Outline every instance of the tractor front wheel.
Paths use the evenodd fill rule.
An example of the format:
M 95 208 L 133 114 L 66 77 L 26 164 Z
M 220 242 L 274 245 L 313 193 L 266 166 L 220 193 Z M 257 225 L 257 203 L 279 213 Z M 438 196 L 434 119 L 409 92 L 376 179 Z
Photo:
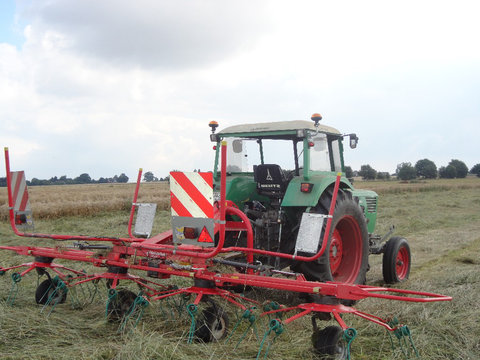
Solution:
M 383 265 L 382 263 L 383 277 L 385 282 L 390 284 L 404 281 L 408 279 L 411 263 L 411 254 L 407 239 L 400 237 L 391 237 L 386 244 L 383 259 Z

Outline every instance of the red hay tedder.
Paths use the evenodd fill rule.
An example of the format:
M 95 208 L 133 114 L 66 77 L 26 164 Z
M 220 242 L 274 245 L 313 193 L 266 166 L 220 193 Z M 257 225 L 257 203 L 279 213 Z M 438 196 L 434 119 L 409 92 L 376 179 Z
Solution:
M 236 140 L 229 141 L 227 132 L 215 134 L 216 124 L 211 122 L 212 138 L 218 146 L 216 161 L 220 163 L 220 171 L 199 173 L 171 172 L 170 178 L 172 230 L 150 237 L 155 208 L 154 204 L 137 204 L 142 170 L 138 175 L 126 238 L 42 234 L 31 231 L 33 224 L 23 172 L 11 172 L 8 148 L 5 152 L 10 224 L 16 235 L 33 239 L 52 239 L 59 242 L 59 246 L 0 246 L 2 250 L 33 257 L 33 261 L 9 267 L 0 267 L 1 274 L 11 271 L 13 287 L 8 300 L 13 305 L 17 285 L 26 274 L 34 269 L 48 278 L 37 287 L 35 298 L 37 303 L 53 307 L 66 301 L 67 291 L 74 300 L 78 285 L 105 280 L 108 286 L 107 317 L 121 322 L 122 329 L 129 322 L 138 323 L 145 307 L 153 301 L 179 297 L 184 311 L 192 320 L 187 340 L 216 341 L 227 337 L 228 315 L 216 299 L 226 301 L 242 311 L 239 322 L 245 321 L 250 329 L 260 317 L 270 319 L 257 356 L 267 355 L 270 345 L 288 323 L 303 317 L 311 315 L 313 327 L 313 345 L 316 352 L 340 359 L 350 358 L 350 345 L 357 332 L 342 319 L 342 314 L 352 314 L 379 325 L 396 335 L 398 339 L 411 337 L 408 328 L 403 324 L 360 311 L 353 306 L 360 300 L 371 297 L 397 301 L 418 302 L 450 301 L 450 296 L 386 287 L 365 285 L 364 258 L 351 253 L 384 253 L 384 276 L 388 282 L 401 281 L 408 277 L 410 266 L 410 251 L 403 238 L 395 237 L 385 244 L 377 245 L 374 235 L 364 241 L 360 233 L 367 230 L 365 225 L 355 225 L 356 212 L 338 219 L 337 212 L 342 201 L 349 204 L 357 195 L 342 176 L 343 154 L 340 167 L 331 166 L 336 175 L 328 185 L 329 201 L 323 214 L 318 214 L 316 204 L 322 199 L 320 192 L 312 204 L 291 206 L 299 197 L 320 190 L 312 172 L 315 142 L 323 130 L 313 116 L 315 127 L 296 122 L 293 133 L 285 127 L 269 130 L 234 129 Z M 275 139 L 293 140 L 296 160 L 292 178 L 278 184 L 274 183 L 276 166 L 267 165 L 262 157 L 260 163 L 249 176 L 241 177 L 227 160 L 227 149 L 235 158 L 239 145 L 237 139 L 245 139 L 255 133 L 257 142 Z M 293 304 L 283 305 L 273 301 L 263 301 L 248 294 L 255 288 L 271 289 L 278 293 L 295 293 Z M 90 274 L 55 263 L 55 258 L 91 264 L 107 271 Z M 230 195 L 235 186 L 252 188 L 260 200 L 240 199 Z M 162 280 L 172 277 L 192 278 L 192 285 L 186 288 L 162 284 Z M 331 145 L 343 137 L 327 129 L 324 137 L 333 160 L 336 155 Z M 119 281 L 134 281 L 141 290 L 138 294 L 119 287 Z M 319 329 L 318 321 L 333 318 L 339 325 Z M 303 169 L 298 163 L 297 143 L 303 146 Z M 327 259 L 327 278 L 320 274 L 323 259 Z M 262 173 L 273 182 L 264 185 L 259 179 Z M 147 277 L 130 274 L 130 270 L 144 271 Z M 289 216 L 297 219 L 297 226 L 290 226 Z M 260 235 L 271 231 L 267 243 Z M 293 196 L 291 186 L 298 186 L 298 194 Z M 350 134 L 351 145 L 358 140 L 354 134 Z M 362 198 L 355 203 L 362 211 Z M 135 231 L 131 230 L 136 211 Z M 198 311 L 200 304 L 205 305 L 202 311 Z M 48 270 L 57 275 L 51 278 Z M 238 322 L 230 333 L 238 328 Z

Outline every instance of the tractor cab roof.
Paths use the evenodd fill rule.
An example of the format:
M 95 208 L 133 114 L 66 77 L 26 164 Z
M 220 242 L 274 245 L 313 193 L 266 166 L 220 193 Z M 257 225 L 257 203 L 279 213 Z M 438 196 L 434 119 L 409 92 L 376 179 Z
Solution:
M 237 125 L 228 127 L 220 131 L 217 135 L 224 136 L 228 136 L 262 138 L 284 138 L 282 139 L 298 138 L 298 130 L 307 130 L 316 131 L 317 129 L 312 121 L 295 120 L 293 121 L 267 122 L 263 123 L 247 124 Z M 341 135 L 341 133 L 336 129 L 332 127 L 320 124 L 318 126 L 318 132 L 333 135 Z

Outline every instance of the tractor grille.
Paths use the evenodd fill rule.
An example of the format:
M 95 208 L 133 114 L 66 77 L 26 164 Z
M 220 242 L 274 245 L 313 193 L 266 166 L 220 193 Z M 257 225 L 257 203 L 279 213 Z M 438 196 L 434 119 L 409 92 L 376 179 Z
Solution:
M 377 204 L 377 197 L 366 197 L 367 211 L 369 213 L 374 213 L 376 212 Z

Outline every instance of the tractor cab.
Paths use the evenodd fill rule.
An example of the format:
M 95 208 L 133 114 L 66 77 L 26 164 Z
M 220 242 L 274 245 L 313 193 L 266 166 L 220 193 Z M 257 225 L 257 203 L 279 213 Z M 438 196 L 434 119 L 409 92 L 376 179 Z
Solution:
M 232 126 L 215 133 L 216 126 L 212 128 L 211 140 L 217 143 L 217 150 L 221 141 L 225 141 L 227 145 L 227 199 L 234 201 L 239 208 L 243 208 L 246 201 L 257 200 L 268 203 L 280 201 L 282 206 L 315 206 L 321 191 L 334 182 L 336 173 L 344 172 L 343 147 L 343 136 L 337 129 L 318 123 L 320 115 L 316 114 L 311 117 L 318 121 L 290 121 L 250 124 Z M 218 155 L 217 151 L 214 172 L 214 179 L 219 180 Z M 357 136 L 350 134 L 350 144 L 356 146 Z M 343 178 L 342 183 L 344 187 L 352 187 L 347 179 Z

